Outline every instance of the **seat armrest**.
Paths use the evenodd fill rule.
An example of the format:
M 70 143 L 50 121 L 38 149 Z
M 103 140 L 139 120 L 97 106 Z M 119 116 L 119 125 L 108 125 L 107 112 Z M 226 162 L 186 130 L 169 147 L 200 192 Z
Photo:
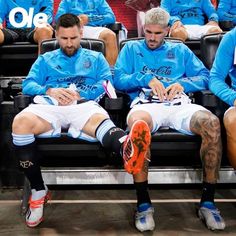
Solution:
M 218 106 L 219 102 L 219 98 L 214 95 L 210 90 L 202 90 L 204 91 L 199 91 L 194 93 L 194 98 L 196 103 L 201 105 L 205 107 L 214 107 Z
M 226 110 L 227 108 L 228 110 L 229 105 L 220 100 L 220 99 L 209 90 L 205 90 L 203 91 L 195 92 L 194 95 L 195 100 L 196 104 L 197 104 L 201 105 L 209 110 L 218 117 L 222 119 Z
M 0 104 L 3 100 L 3 92 L 1 87 L 0 90 Z
M 108 24 L 104 26 L 108 28 L 117 34 L 122 28 L 122 24 L 120 22 L 116 22 L 112 24 Z
M 14 97 L 14 107 L 17 112 L 19 112 L 28 106 L 32 101 L 32 97 L 27 95 L 18 95 Z
M 117 97 L 118 98 L 110 98 L 106 96 L 101 100 L 99 104 L 106 110 L 113 121 L 117 126 L 121 128 L 125 128 L 126 126 L 126 117 L 128 113 L 129 109 L 129 104 L 130 100 L 129 95 L 126 94 L 120 91 L 116 91 Z
M 117 110 L 123 111 L 129 109 L 129 104 L 130 100 L 129 95 L 123 92 L 116 90 L 117 98 L 113 98 L 105 97 L 104 106 L 105 109 L 109 111 L 119 111 Z
M 220 28 L 224 31 L 229 31 L 234 28 L 234 25 L 232 21 L 219 21 L 219 24 Z
M 123 97 L 111 98 L 106 97 L 105 100 L 105 104 L 104 106 L 105 110 L 110 111 L 118 110 L 122 110 L 124 106 L 124 101 Z

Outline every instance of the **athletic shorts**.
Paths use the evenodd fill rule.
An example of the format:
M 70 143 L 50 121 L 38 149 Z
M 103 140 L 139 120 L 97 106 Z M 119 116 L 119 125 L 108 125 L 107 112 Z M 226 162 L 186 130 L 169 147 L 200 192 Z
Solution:
M 193 40 L 201 39 L 202 36 L 206 35 L 209 29 L 214 28 L 217 26 L 209 25 L 184 25 L 184 26 L 186 29 L 188 35 L 188 39 Z
M 100 33 L 106 29 L 108 28 L 104 27 L 98 27 L 88 26 L 84 26 L 83 29 L 83 38 L 87 38 L 98 39 L 100 35 Z
M 195 135 L 191 132 L 190 127 L 190 122 L 192 117 L 194 113 L 201 110 L 203 111 L 207 111 L 207 109 L 199 105 L 195 104 L 187 104 L 181 105 L 167 106 L 163 104 L 157 103 L 148 103 L 146 104 L 138 104 L 133 107 L 130 111 L 127 117 L 127 122 L 129 118 L 129 117 L 133 112 L 138 111 L 145 111 L 150 114 L 151 118 L 152 116 L 153 128 L 152 133 L 154 133 L 161 127 L 168 127 L 176 130 L 182 133 L 190 135 Z
M 28 112 L 32 113 L 49 122 L 52 126 L 52 130 L 45 133 L 39 135 L 39 137 L 59 137 L 61 133 L 62 128 L 68 129 L 68 135 L 74 138 L 78 138 L 83 139 L 90 141 L 97 141 L 97 139 L 91 137 L 83 133 L 82 130 L 84 126 L 91 116 L 97 113 L 105 115 L 108 119 L 109 117 L 108 113 L 97 103 L 93 101 L 89 101 L 79 104 L 64 106 L 47 105 L 37 104 L 31 104 L 20 113 Z
M 9 29 L 6 28 L 2 29 L 4 36 L 4 44 L 9 44 L 15 42 L 28 42 L 35 43 L 34 40 L 34 28 L 20 29 Z

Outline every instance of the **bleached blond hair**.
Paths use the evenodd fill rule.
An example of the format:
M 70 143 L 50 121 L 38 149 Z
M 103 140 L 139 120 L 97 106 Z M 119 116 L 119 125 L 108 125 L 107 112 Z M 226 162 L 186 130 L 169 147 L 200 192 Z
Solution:
M 155 8 L 153 8 L 147 11 L 145 15 L 145 25 L 150 24 L 157 24 L 163 27 L 167 27 L 170 17 L 169 13 L 163 9 L 159 7 Z

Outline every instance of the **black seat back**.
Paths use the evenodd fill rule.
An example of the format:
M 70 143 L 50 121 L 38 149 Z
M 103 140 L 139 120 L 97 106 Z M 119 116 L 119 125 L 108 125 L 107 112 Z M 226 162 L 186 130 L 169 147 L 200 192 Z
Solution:
M 38 45 L 27 42 L 15 42 L 15 43 L 7 45 L 1 45 L 0 48 L 0 75 L 1 77 L 8 76 L 26 76 L 30 70 L 31 66 L 37 58 L 38 56 Z
M 212 66 L 214 61 L 216 52 L 220 43 L 220 42 L 224 35 L 224 33 L 219 33 L 215 34 L 212 34 L 203 36 L 201 39 L 201 57 L 202 61 L 204 64 L 208 69 L 211 69 Z
M 210 70 L 212 67 L 218 47 L 225 33 L 218 33 L 216 34 L 212 34 L 206 35 L 201 38 L 201 55 L 202 61 L 206 67 Z M 195 93 L 195 99 L 197 103 L 201 104 L 211 111 L 215 114 L 222 120 L 225 111 L 228 107 L 228 105 L 226 104 L 217 97 L 213 95 L 211 91 L 207 90 L 209 91 L 198 92 L 200 93 Z M 229 76 L 226 80 L 227 83 L 230 83 L 229 78 Z
M 137 40 L 142 40 L 145 38 L 143 37 L 134 37 L 136 38 L 131 38 L 123 40 L 120 42 L 120 48 L 119 46 L 120 50 L 121 50 L 127 42 Z M 182 41 L 178 39 L 169 37 L 166 37 L 165 40 L 169 42 L 183 43 L 182 42 Z
M 101 40 L 95 39 L 83 38 L 80 43 L 82 47 L 88 49 L 103 53 L 105 56 L 105 45 L 103 41 Z M 59 48 L 59 44 L 57 40 L 55 38 L 47 40 L 43 41 L 42 40 L 40 51 L 41 49 L 41 54 L 43 54 L 46 52 L 54 50 Z

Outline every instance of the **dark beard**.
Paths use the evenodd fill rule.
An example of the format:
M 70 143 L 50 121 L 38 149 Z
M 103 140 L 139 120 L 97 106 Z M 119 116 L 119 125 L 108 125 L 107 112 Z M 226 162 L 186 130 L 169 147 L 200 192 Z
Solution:
M 72 53 L 67 53 L 69 52 L 65 49 L 67 48 L 62 48 L 63 53 L 69 57 L 70 57 L 76 54 L 78 50 L 78 47 L 77 49 L 73 47 L 74 49 L 74 50 L 70 52 Z

